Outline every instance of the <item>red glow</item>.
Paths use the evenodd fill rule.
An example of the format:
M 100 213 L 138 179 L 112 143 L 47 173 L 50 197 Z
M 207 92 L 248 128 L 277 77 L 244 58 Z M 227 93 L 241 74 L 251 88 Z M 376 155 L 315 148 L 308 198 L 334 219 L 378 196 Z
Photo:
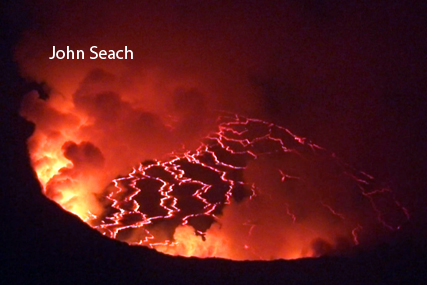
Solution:
M 161 124 L 153 116 L 132 107 L 113 93 L 103 93 L 95 96 L 75 93 L 73 99 L 79 110 L 57 101 L 42 102 L 30 93 L 24 102 L 22 114 L 36 123 L 37 129 L 29 141 L 31 158 L 46 195 L 108 237 L 154 248 L 169 254 L 189 256 L 268 260 L 280 258 L 290 259 L 322 255 L 343 250 L 378 239 L 382 232 L 397 230 L 409 217 L 409 212 L 395 198 L 390 188 L 382 186 L 372 176 L 357 170 L 337 158 L 334 154 L 285 128 L 263 120 L 231 114 L 220 115 L 217 119 L 217 130 L 209 133 L 194 151 L 182 146 L 181 150 L 172 152 L 167 159 L 146 161 L 134 169 L 131 173 L 117 177 L 125 165 L 147 153 L 134 138 L 121 129 L 129 126 L 128 121 L 116 123 L 114 131 L 125 141 L 113 140 L 103 128 L 112 128 L 110 116 L 124 114 L 125 118 L 134 120 L 129 131 L 139 131 L 141 116 L 146 124 L 154 125 L 144 133 L 151 135 Z M 172 119 L 170 126 L 157 133 L 157 140 L 166 143 L 174 136 Z M 99 101 L 105 104 L 106 111 L 97 107 Z M 157 144 L 150 144 L 149 148 L 156 150 Z M 51 117 L 61 121 L 51 123 Z M 102 130 L 103 138 L 96 137 Z
M 336 158 L 329 152 L 305 139 L 292 134 L 289 130 L 261 120 L 245 118 L 237 115 L 220 117 L 219 131 L 209 135 L 196 151 L 174 154 L 172 159 L 164 162 L 156 161 L 140 166 L 127 176 L 113 180 L 115 188 L 107 191 L 110 205 L 101 217 L 91 219 L 89 223 L 107 236 L 155 248 L 166 253 L 193 256 L 207 257 L 212 256 L 236 259 L 271 259 L 263 251 L 263 238 L 254 234 L 257 230 L 257 223 L 263 222 L 239 217 L 247 221 L 242 224 L 245 232 L 237 234 L 227 230 L 221 231 L 221 225 L 230 217 L 226 212 L 227 205 L 241 203 L 247 207 L 253 207 L 253 213 L 257 213 L 256 205 L 250 205 L 260 195 L 266 197 L 270 195 L 244 179 L 248 163 L 262 157 L 289 155 L 306 160 L 317 160 L 332 159 L 334 166 L 340 169 L 339 175 L 344 176 L 351 180 L 351 184 L 359 189 L 358 198 L 365 198 L 372 207 L 371 211 L 364 209 L 368 215 L 375 214 L 378 223 L 391 230 L 397 229 L 400 225 L 396 220 L 385 221 L 382 211 L 408 212 L 394 199 L 397 209 L 381 209 L 372 196 L 390 192 L 390 189 L 369 190 L 375 178 L 362 172 L 358 172 Z M 333 193 L 328 196 L 319 191 L 311 194 L 319 197 L 320 207 L 312 210 L 325 216 L 318 225 L 311 226 L 305 217 L 300 223 L 298 215 L 293 212 L 296 202 L 291 200 L 283 204 L 283 221 L 277 222 L 278 226 L 284 225 L 289 234 L 291 242 L 275 258 L 285 258 L 289 259 L 317 255 L 310 247 L 311 240 L 320 238 L 333 244 L 334 235 L 349 236 L 355 245 L 359 244 L 359 236 L 364 229 L 351 211 L 344 209 L 337 210 L 341 205 L 332 202 L 348 194 L 348 189 L 342 189 L 341 193 Z M 159 203 L 156 214 L 148 214 L 138 201 L 143 201 L 143 192 L 159 194 Z M 278 169 L 280 183 L 286 183 L 289 179 L 299 183 L 303 178 L 287 173 L 285 169 Z M 173 230 L 169 234 L 159 233 L 159 228 L 171 222 Z M 260 235 L 274 235 L 279 229 L 273 227 Z M 247 191 L 244 195 L 238 193 L 239 187 Z M 159 182 L 153 187 L 144 182 Z M 237 241 L 235 236 L 246 237 L 241 241 Z M 120 238 L 119 234 L 123 231 L 129 233 Z M 291 236 L 304 235 L 302 240 Z M 235 242 L 242 242 L 240 248 L 235 246 Z M 277 215 L 272 215 L 270 219 L 277 219 Z M 182 190 L 191 191 L 183 194 Z M 266 218 L 261 214 L 259 219 Z M 284 185 L 282 191 L 287 191 Z M 199 207 L 193 207 L 198 203 Z

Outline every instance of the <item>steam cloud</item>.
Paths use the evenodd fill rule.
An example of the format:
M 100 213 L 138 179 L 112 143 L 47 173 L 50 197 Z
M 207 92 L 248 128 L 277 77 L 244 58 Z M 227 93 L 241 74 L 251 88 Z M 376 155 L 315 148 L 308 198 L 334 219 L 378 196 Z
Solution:
M 386 33 L 374 42 L 370 37 L 373 28 L 381 30 L 389 18 L 378 18 L 375 11 L 369 11 L 363 23 L 358 21 L 357 14 L 351 14 L 327 1 L 319 9 L 295 3 L 277 3 L 225 4 L 217 7 L 212 1 L 186 3 L 157 1 L 151 4 L 126 1 L 112 9 L 108 0 L 75 4 L 46 1 L 36 4 L 28 3 L 34 25 L 26 33 L 16 51 L 16 58 L 24 75 L 39 82 L 46 82 L 52 91 L 48 100 L 41 100 L 35 91 L 27 95 L 22 106 L 22 115 L 36 124 L 36 131 L 29 141 L 29 149 L 33 163 L 48 196 L 87 220 L 91 214 L 101 215 L 107 205 L 99 199 L 112 179 L 125 174 L 142 161 L 153 159 L 168 159 L 170 153 L 179 150 L 195 150 L 204 136 L 216 130 L 217 111 L 226 111 L 269 119 L 280 124 L 311 132 L 314 136 L 339 138 L 338 148 L 353 147 L 363 142 L 362 136 L 352 135 L 360 124 L 367 125 L 380 119 L 382 112 L 382 95 L 391 83 L 392 69 L 405 64 L 399 58 L 391 60 L 390 51 L 410 57 L 408 48 L 394 45 L 395 39 L 412 36 L 404 32 L 400 34 Z M 268 209 L 283 206 L 273 165 L 283 163 L 270 158 L 252 163 L 245 172 L 245 179 L 262 187 L 272 199 L 258 205 L 257 216 L 271 226 L 284 228 Z M 94 44 L 103 49 L 120 49 L 126 46 L 134 51 L 134 60 L 48 60 L 53 46 L 87 50 Z M 223 217 L 238 217 L 237 212 L 245 212 L 242 203 L 224 210 Z M 237 229 L 244 221 L 224 218 L 223 227 Z M 310 196 L 295 194 L 295 203 L 315 203 Z M 324 241 L 314 241 L 314 247 L 321 253 L 328 251 Z M 320 186 L 318 190 L 324 194 L 342 190 Z M 303 205 L 297 207 L 302 217 L 309 215 Z M 178 228 L 175 238 L 187 230 Z M 402 18 L 393 19 L 397 26 Z M 211 231 L 220 231 L 214 225 Z M 353 12 L 363 8 L 356 6 Z

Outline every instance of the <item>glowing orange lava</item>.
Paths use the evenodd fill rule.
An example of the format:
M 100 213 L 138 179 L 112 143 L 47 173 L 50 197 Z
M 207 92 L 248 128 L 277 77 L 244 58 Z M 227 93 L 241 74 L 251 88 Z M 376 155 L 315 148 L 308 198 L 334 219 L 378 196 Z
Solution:
M 108 143 L 94 144 L 96 133 L 92 139 L 78 131 L 90 125 L 90 121 L 77 115 L 73 120 L 65 120 L 55 128 L 39 127 L 38 117 L 29 112 L 29 107 L 44 104 L 31 93 L 26 99 L 22 114 L 36 123 L 36 131 L 28 142 L 32 162 L 46 195 L 105 235 L 131 243 L 147 246 L 172 255 L 207 257 L 219 257 L 241 260 L 266 260 L 282 258 L 289 259 L 318 256 L 347 250 L 353 246 L 371 240 L 372 232 L 395 230 L 409 217 L 408 211 L 395 199 L 390 189 L 379 185 L 372 176 L 356 170 L 340 160 L 332 153 L 304 138 L 295 135 L 286 128 L 262 120 L 224 114 L 218 117 L 218 129 L 207 136 L 196 150 L 182 150 L 171 153 L 169 159 L 145 161 L 127 175 L 116 176 L 120 168 L 111 163 L 104 164 L 109 159 L 102 154 Z M 55 110 L 59 115 L 66 110 Z M 105 95 L 111 99 L 113 95 Z

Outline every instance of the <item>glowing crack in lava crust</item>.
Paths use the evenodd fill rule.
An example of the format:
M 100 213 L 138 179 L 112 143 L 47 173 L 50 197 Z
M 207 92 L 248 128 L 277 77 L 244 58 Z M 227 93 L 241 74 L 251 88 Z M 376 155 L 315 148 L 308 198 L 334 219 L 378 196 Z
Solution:
M 398 229 L 409 217 L 408 211 L 395 198 L 391 190 L 377 182 L 372 176 L 354 169 L 339 159 L 332 153 L 278 125 L 258 119 L 254 119 L 232 114 L 224 114 L 218 117 L 218 128 L 204 139 L 196 150 L 171 153 L 170 159 L 144 161 L 129 174 L 118 177 L 94 198 L 103 205 L 103 209 L 95 214 L 90 212 L 86 205 L 78 206 L 79 200 L 49 195 L 49 181 L 42 181 L 47 195 L 59 203 L 66 209 L 77 214 L 90 225 L 106 236 L 128 242 L 151 247 L 163 252 L 176 255 L 237 259 L 264 260 L 283 258 L 289 259 L 316 256 L 346 250 L 355 245 L 373 240 L 385 233 Z M 91 152 L 91 144 L 67 142 L 62 148 L 65 158 L 72 160 L 66 150 L 85 144 L 84 150 Z M 70 168 L 60 168 L 57 173 L 67 172 Z M 67 187 L 67 181 L 62 181 L 59 187 Z

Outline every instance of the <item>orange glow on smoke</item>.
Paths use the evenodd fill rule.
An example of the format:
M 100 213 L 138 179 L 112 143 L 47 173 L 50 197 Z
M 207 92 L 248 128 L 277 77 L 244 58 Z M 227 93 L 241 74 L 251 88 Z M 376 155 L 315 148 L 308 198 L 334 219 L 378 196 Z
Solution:
M 175 255 L 257 260 L 290 259 L 345 252 L 355 246 L 367 245 L 400 228 L 409 218 L 409 212 L 396 198 L 390 186 L 340 160 L 330 151 L 299 135 L 298 127 L 312 131 L 325 140 L 339 138 L 339 145 L 360 152 L 374 140 L 377 147 L 387 143 L 389 129 L 376 133 L 372 123 L 382 126 L 385 117 L 395 102 L 383 98 L 395 88 L 390 76 L 400 70 L 402 61 L 393 55 L 413 55 L 412 43 L 408 53 L 392 44 L 405 42 L 415 34 L 399 29 L 389 29 L 389 19 L 373 10 L 360 22 L 359 13 L 348 13 L 337 9 L 335 20 L 325 22 L 315 14 L 294 4 L 268 5 L 261 3 L 243 7 L 239 4 L 217 5 L 174 2 L 170 5 L 157 1 L 119 5 L 113 9 L 108 1 L 84 2 L 81 6 L 69 2 L 37 1 L 28 5 L 30 24 L 15 48 L 15 58 L 23 77 L 49 85 L 49 98 L 43 101 L 34 90 L 22 102 L 21 115 L 35 124 L 35 131 L 28 141 L 29 157 L 42 186 L 44 194 L 106 236 Z M 134 51 L 134 60 L 90 60 L 89 50 L 94 44 L 105 50 L 117 50 L 127 46 Z M 86 50 L 85 60 L 50 60 L 53 45 L 60 49 Z M 374 34 L 384 35 L 375 39 L 363 29 L 379 21 L 383 24 L 374 26 Z M 399 31 L 392 36 L 384 33 L 378 27 Z M 296 126 L 291 131 L 282 123 Z
M 150 247 L 171 255 L 226 258 L 240 260 L 292 259 L 317 256 L 347 250 L 353 246 L 376 238 L 374 232 L 397 230 L 409 216 L 407 210 L 396 201 L 390 189 L 379 186 L 372 176 L 356 170 L 338 159 L 330 152 L 304 138 L 297 136 L 287 129 L 266 121 L 224 113 L 217 118 L 216 129 L 208 131 L 196 149 L 187 149 L 184 145 L 183 134 L 191 136 L 187 129 L 190 125 L 178 126 L 186 120 L 178 116 L 159 120 L 124 101 L 117 95 L 99 89 L 99 77 L 104 85 L 107 75 L 100 73 L 92 75 L 96 80 L 81 88 L 67 101 L 56 96 L 46 101 L 39 99 L 36 93 L 29 93 L 23 103 L 21 114 L 36 124 L 36 129 L 28 144 L 32 164 L 43 187 L 45 195 L 107 236 L 131 243 Z M 128 174 L 129 167 L 157 155 L 164 160 L 145 161 Z M 194 96 L 193 91 L 181 91 L 177 95 Z M 155 142 L 144 146 L 147 136 Z M 128 133 L 133 131 L 143 132 L 144 136 Z M 152 124 L 153 129 L 140 124 Z

